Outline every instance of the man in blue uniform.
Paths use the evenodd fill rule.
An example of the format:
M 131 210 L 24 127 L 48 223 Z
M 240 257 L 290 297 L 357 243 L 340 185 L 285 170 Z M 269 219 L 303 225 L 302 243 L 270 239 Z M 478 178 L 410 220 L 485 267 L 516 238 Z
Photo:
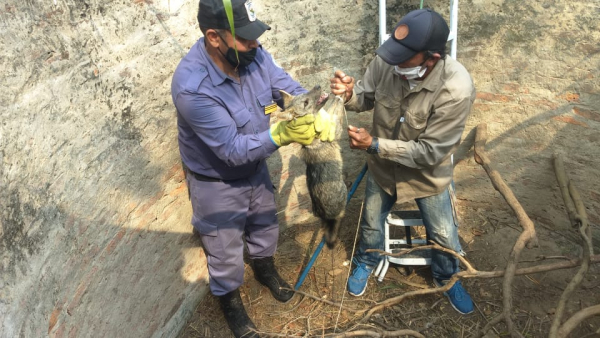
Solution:
M 279 301 L 286 302 L 293 296 L 293 291 L 280 289 L 290 287 L 277 273 L 273 260 L 279 233 L 273 187 L 265 160 L 281 146 L 296 142 L 308 146 L 317 135 L 313 115 L 308 115 L 288 122 L 284 121 L 269 126 L 270 115 L 282 102 L 279 89 L 296 96 L 307 91 L 275 63 L 272 57 L 256 39 L 271 27 L 257 19 L 250 0 L 232 0 L 233 30 L 230 26 L 222 0 L 200 0 L 198 19 L 203 36 L 180 62 L 173 76 L 171 92 L 177 115 L 179 149 L 190 193 L 193 211 L 192 224 L 201 235 L 203 246 L 207 256 L 211 292 L 218 297 L 226 319 L 235 336 L 256 337 L 255 327 L 245 311 L 239 292 L 244 276 L 244 239 L 256 278 L 270 289 L 273 296 Z M 329 126 L 325 120 L 320 125 Z

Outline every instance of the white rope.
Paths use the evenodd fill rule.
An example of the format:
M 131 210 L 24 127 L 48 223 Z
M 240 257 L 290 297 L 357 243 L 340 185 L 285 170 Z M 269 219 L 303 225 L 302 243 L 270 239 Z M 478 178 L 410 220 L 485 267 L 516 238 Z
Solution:
M 336 95 L 335 97 L 341 101 L 343 106 L 343 111 L 346 123 L 346 129 L 349 125 L 349 120 L 348 122 L 347 112 L 346 112 L 344 100 L 345 99 L 345 95 L 344 93 L 344 98 L 341 95 Z
M 352 267 L 352 259 L 354 256 L 356 245 L 357 240 L 358 236 L 358 232 L 360 227 L 360 221 L 362 217 L 362 213 L 364 204 L 364 199 L 362 203 L 361 202 L 361 207 L 356 231 L 355 236 L 352 253 L 350 259 L 348 272 L 346 281 L 344 284 L 344 289 L 341 300 L 339 309 L 334 328 L 334 333 L 336 332 L 339 319 L 343 305 L 344 297 L 346 293 L 347 289 L 347 285 Z

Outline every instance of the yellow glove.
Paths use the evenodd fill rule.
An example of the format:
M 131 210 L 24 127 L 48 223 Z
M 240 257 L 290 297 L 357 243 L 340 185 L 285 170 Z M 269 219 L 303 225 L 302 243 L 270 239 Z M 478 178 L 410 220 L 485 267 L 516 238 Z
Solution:
M 335 136 L 336 124 L 333 115 L 327 112 L 325 109 L 321 108 L 317 117 L 315 121 L 315 129 L 318 134 L 319 132 L 319 139 L 324 142 L 331 142 L 335 140 Z
M 281 121 L 274 124 L 270 127 L 270 135 L 273 142 L 278 146 L 283 146 L 295 142 L 299 143 L 305 146 L 311 144 L 315 137 L 316 133 L 314 124 L 315 118 L 313 114 L 308 114 L 290 121 Z

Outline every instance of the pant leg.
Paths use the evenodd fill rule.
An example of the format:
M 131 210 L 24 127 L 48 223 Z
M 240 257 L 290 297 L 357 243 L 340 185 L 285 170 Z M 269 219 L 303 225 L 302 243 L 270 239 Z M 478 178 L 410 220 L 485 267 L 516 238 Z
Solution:
M 366 249 L 375 249 L 384 250 L 384 224 L 385 220 L 396 200 L 396 196 L 390 196 L 378 185 L 367 171 L 366 179 L 365 198 L 360 225 L 360 237 L 358 247 L 353 260 L 357 263 L 363 263 L 373 267 L 379 263 L 380 257 L 380 253 L 366 253 Z
M 244 269 L 243 255 L 244 245 L 242 237 L 246 221 L 252 190 L 247 180 L 239 180 L 226 182 L 212 182 L 198 181 L 192 175 L 187 175 L 189 186 L 193 211 L 192 224 L 201 235 L 202 244 L 207 257 L 208 268 L 210 279 L 209 285 L 212 293 L 218 297 L 238 288 L 243 283 Z
M 430 238 L 442 246 L 458 253 L 463 254 L 458 235 L 458 220 L 456 216 L 454 198 L 455 200 L 453 181 L 447 189 L 440 194 L 415 200 L 419 208 L 426 228 Z M 448 279 L 454 274 L 459 272 L 459 260 L 452 255 L 435 250 L 432 250 L 432 257 L 431 268 L 433 277 L 439 279 L 444 280 Z
M 246 241 L 249 257 L 252 259 L 270 257 L 274 255 L 276 250 L 279 232 L 279 226 L 276 214 L 276 206 L 273 185 L 266 165 L 264 165 L 255 176 L 250 179 L 252 190 L 252 194 L 249 206 L 248 217 L 246 221 L 245 234 Z

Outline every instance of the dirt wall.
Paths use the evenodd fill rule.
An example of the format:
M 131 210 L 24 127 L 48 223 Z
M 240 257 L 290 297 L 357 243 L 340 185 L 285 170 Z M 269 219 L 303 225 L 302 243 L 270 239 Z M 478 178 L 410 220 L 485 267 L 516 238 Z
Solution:
M 0 337 L 81 336 L 173 336 L 179 332 L 200 298 L 206 293 L 205 260 L 198 240 L 191 235 L 189 202 L 179 163 L 174 109 L 170 96 L 171 75 L 179 60 L 200 35 L 196 20 L 197 2 L 180 0 L 128 1 L 75 0 L 29 1 L 6 0 L 0 7 L 0 69 L 2 73 L 0 143 Z M 562 1 L 472 0 L 459 3 L 458 59 L 471 71 L 479 95 L 468 123 L 457 181 L 458 188 L 471 193 L 463 198 L 483 208 L 492 208 L 500 201 L 468 154 L 474 125 L 488 122 L 490 156 L 533 218 L 556 231 L 566 231 L 566 214 L 562 208 L 550 162 L 552 152 L 563 152 L 571 175 L 586 199 L 591 222 L 600 222 L 600 203 L 598 161 L 600 34 L 599 1 Z M 260 40 L 282 66 L 305 86 L 324 85 L 335 69 L 343 69 L 358 78 L 372 57 L 378 41 L 377 2 L 365 0 L 322 2 L 314 0 L 276 1 L 256 0 L 258 15 L 273 28 Z M 291 147 L 270 158 L 274 181 L 279 188 L 282 228 L 309 218 L 301 167 Z M 388 25 L 419 5 L 419 1 L 388 1 Z M 448 15 L 448 2 L 425 0 L 425 5 Z M 353 151 L 347 159 L 358 168 L 364 163 L 362 154 Z M 348 169 L 349 181 L 359 171 Z

